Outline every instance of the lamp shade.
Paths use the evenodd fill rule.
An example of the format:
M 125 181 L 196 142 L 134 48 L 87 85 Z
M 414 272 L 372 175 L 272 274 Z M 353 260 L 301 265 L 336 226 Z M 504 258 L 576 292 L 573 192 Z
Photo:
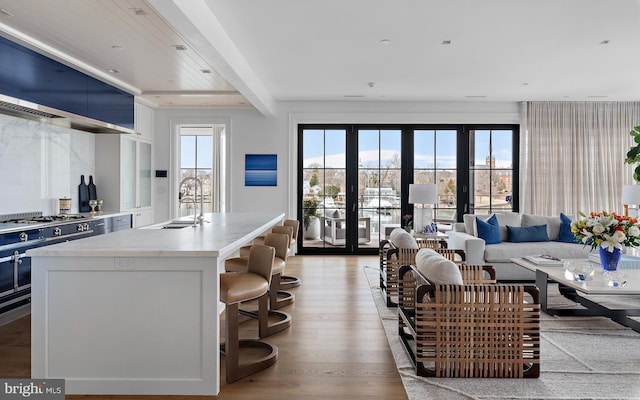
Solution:
M 623 204 L 640 204 L 640 185 L 623 185 L 622 192 L 622 196 L 621 194 Z
M 433 184 L 409 184 L 409 190 L 408 203 L 413 204 L 433 204 L 437 202 L 437 185 Z

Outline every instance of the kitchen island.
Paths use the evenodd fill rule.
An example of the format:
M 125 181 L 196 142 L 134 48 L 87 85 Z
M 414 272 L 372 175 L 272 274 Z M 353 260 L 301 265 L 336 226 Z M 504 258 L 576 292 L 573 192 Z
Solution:
M 65 378 L 67 394 L 118 394 L 217 395 L 220 387 L 219 318 L 224 306 L 219 300 L 219 273 L 224 271 L 224 260 L 236 254 L 238 249 L 283 220 L 285 214 L 273 213 L 206 213 L 203 225 L 165 229 L 166 223 L 29 250 L 28 255 L 32 257 L 32 323 L 31 362 L 32 378 Z

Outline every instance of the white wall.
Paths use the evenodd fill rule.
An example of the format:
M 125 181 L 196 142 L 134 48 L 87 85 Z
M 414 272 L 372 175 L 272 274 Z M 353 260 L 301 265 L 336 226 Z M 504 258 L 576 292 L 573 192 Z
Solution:
M 285 211 L 288 217 L 295 218 L 297 131 L 297 124 L 302 123 L 500 123 L 517 124 L 521 122 L 519 103 L 462 102 L 458 103 L 400 102 L 278 102 L 276 117 L 267 118 L 252 110 L 207 110 L 157 109 L 155 113 L 154 156 L 156 169 L 171 170 L 171 127 L 178 121 L 228 120 L 231 128 L 227 134 L 228 157 L 227 203 L 231 211 Z M 245 154 L 278 154 L 278 187 L 244 187 L 244 158 Z M 154 177 L 156 190 L 154 198 L 155 221 L 170 219 L 169 192 L 169 179 Z
M 80 182 L 80 175 L 85 175 L 85 182 L 88 183 L 89 175 L 95 175 L 95 145 L 94 134 L 8 116 L 0 114 L 0 188 L 0 214 L 9 214 L 23 212 L 42 211 L 45 215 L 58 214 L 58 199 L 66 196 L 72 198 L 72 213 L 78 213 L 78 186 Z M 99 182 L 95 182 L 98 189 L 99 196 Z

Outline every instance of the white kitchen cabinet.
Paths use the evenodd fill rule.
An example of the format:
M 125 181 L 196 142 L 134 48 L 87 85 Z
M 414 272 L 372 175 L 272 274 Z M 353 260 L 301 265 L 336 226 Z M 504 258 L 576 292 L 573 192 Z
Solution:
M 133 212 L 133 227 L 140 227 L 150 225 L 154 223 L 153 209 L 138 209 Z
M 154 122 L 153 123 L 154 116 L 154 112 L 151 108 L 139 103 L 135 103 L 135 131 L 136 135 L 147 140 L 153 140 Z
M 143 226 L 153 223 L 153 211 L 151 198 L 152 190 L 152 143 L 138 136 L 132 135 L 96 135 L 96 184 L 99 188 L 98 197 L 104 199 L 104 210 L 114 212 L 133 212 L 133 227 Z

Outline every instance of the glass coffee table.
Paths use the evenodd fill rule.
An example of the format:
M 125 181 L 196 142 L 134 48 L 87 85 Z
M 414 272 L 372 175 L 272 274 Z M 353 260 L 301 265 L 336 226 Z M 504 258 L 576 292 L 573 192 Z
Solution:
M 600 264 L 592 263 L 594 273 L 585 280 L 574 280 L 571 274 L 565 274 L 564 266 L 545 266 L 537 265 L 522 258 L 515 258 L 510 261 L 536 273 L 536 285 L 540 294 L 540 309 L 550 315 L 563 316 L 604 316 L 640 333 L 640 322 L 629 317 L 640 317 L 640 308 L 622 309 L 609 308 L 593 300 L 584 297 L 583 294 L 588 295 L 593 298 L 600 296 L 640 296 L 640 269 L 624 269 L 617 271 L 625 276 L 623 280 L 616 280 L 612 283 L 605 279 Z M 547 302 L 548 286 L 550 282 L 557 283 L 560 293 L 565 297 L 585 307 L 584 309 L 570 309 L 549 307 Z M 575 265 L 591 263 L 586 259 L 578 259 L 574 260 L 562 260 L 571 262 Z

